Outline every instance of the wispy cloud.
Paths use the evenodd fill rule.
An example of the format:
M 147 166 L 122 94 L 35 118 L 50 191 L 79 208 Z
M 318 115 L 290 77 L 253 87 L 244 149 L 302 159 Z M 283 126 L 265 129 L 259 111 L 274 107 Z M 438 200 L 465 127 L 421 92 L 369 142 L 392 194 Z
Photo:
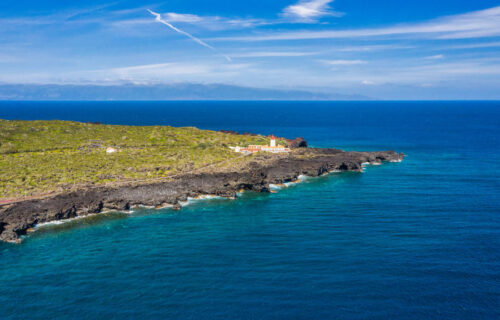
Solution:
M 203 16 L 192 14 L 184 14 L 171 12 L 164 14 L 164 20 L 171 22 L 192 24 L 206 29 L 213 30 L 239 29 L 244 28 L 252 28 L 260 26 L 269 25 L 278 23 L 278 21 L 250 18 L 232 18 L 217 16 Z
M 164 14 L 164 18 L 166 21 L 173 22 L 177 22 L 194 23 L 199 22 L 204 20 L 204 18 L 200 16 L 192 14 L 182 14 L 178 13 L 170 12 Z
M 66 70 L 61 70 L 55 71 L 51 69 L 39 72 L 31 72 L 22 74 L 16 73 L 0 73 L 0 82 L 11 83 L 56 84 L 90 84 L 105 85 L 126 83 L 145 84 L 164 84 L 180 82 L 226 82 L 251 70 L 251 64 L 214 64 L 213 61 L 199 61 L 195 62 L 172 62 L 152 64 L 136 65 L 112 68 L 74 70 L 70 71 Z
M 101 20 L 96 17 L 107 9 L 115 5 L 117 3 L 108 3 L 110 4 L 76 10 L 70 10 L 47 15 L 24 16 L 7 18 L 0 19 L 0 24 L 5 28 L 11 26 L 36 26 L 62 24 L 94 23 Z
M 368 62 L 361 60 L 322 60 L 323 63 L 334 66 L 340 66 L 345 65 L 343 66 L 352 65 L 356 65 L 365 64 Z
M 161 14 L 152 11 L 148 9 L 149 12 L 154 16 L 156 21 L 163 24 L 167 26 L 173 30 L 181 34 L 186 36 L 197 43 L 201 45 L 214 51 L 218 51 L 215 48 L 198 38 L 188 33 L 177 28 L 170 23 L 161 18 Z M 230 57 L 223 55 L 224 58 L 230 62 L 232 61 Z
M 127 67 L 116 68 L 104 70 L 106 73 L 121 76 L 121 78 L 135 77 L 139 76 L 176 75 L 184 75 L 201 74 L 209 72 L 211 70 L 208 66 L 196 64 L 190 65 L 175 63 L 164 63 L 158 64 L 143 65 Z
M 252 28 L 267 25 L 277 24 L 281 22 L 277 20 L 271 20 L 252 18 L 246 18 L 214 16 L 208 16 L 186 13 L 166 12 L 168 13 L 162 13 L 162 19 L 167 22 L 173 24 L 189 24 L 204 29 L 214 31 L 240 29 Z M 141 25 L 151 23 L 151 20 L 137 17 L 130 17 L 123 19 L 118 19 L 113 21 L 113 25 L 120 27 L 120 26 Z
M 353 27 L 342 27 L 342 23 L 307 25 L 301 23 L 315 23 L 339 14 L 333 11 L 340 2 L 289 0 L 286 9 L 262 13 L 266 16 L 244 16 L 215 2 L 210 12 L 220 11 L 221 16 L 205 11 L 156 10 L 161 4 L 151 5 L 153 17 L 145 8 L 129 8 L 122 2 L 112 7 L 75 10 L 53 10 L 23 15 L 4 15 L 0 20 L 0 38 L 5 48 L 0 48 L 1 81 L 26 83 L 36 81 L 43 83 L 121 83 L 155 83 L 188 82 L 227 83 L 255 86 L 285 86 L 297 88 L 313 87 L 322 88 L 337 86 L 354 92 L 374 90 L 385 85 L 431 86 L 438 87 L 443 84 L 456 88 L 462 86 L 500 88 L 500 59 L 496 59 L 500 46 L 500 5 L 493 8 L 423 21 L 419 20 L 420 12 L 408 17 L 405 24 L 395 24 L 390 11 L 381 16 L 387 24 L 375 27 L 357 18 L 353 7 L 353 17 L 344 26 L 358 25 L 360 29 Z M 213 57 L 217 49 L 234 59 L 233 64 Z M 173 47 L 166 39 L 180 39 Z M 326 41 L 299 41 L 306 39 L 334 39 Z M 213 39 L 235 41 L 222 44 Z M 396 10 L 391 4 L 383 9 Z M 277 41 L 257 43 L 245 41 Z M 300 40 L 280 42 L 280 40 Z
M 159 83 L 169 83 L 179 81 L 190 81 L 212 79 L 216 78 L 221 80 L 231 78 L 239 74 L 252 66 L 248 64 L 235 64 L 215 65 L 207 61 L 205 62 L 173 62 L 132 66 L 91 71 L 80 73 L 80 77 L 84 79 L 101 79 L 105 78 L 108 82 L 115 82 L 126 81 L 136 83 L 146 83 L 150 84 Z
M 262 51 L 258 52 L 251 52 L 239 53 L 231 54 L 231 57 L 236 58 L 255 58 L 276 57 L 298 57 L 311 56 L 319 54 L 319 52 L 299 52 L 287 51 L 289 52 L 281 51 Z
M 65 26 L 78 26 L 97 25 L 104 28 L 109 27 L 129 27 L 144 26 L 153 24 L 154 20 L 149 19 L 144 14 L 148 8 L 143 6 L 129 9 L 113 10 L 114 3 L 109 5 L 75 10 L 71 10 L 58 12 L 53 14 L 30 16 L 23 16 L 4 18 L 0 18 L 1 32 L 12 29 L 15 30 L 21 27 Z M 163 20 L 171 24 L 191 24 L 204 29 L 215 31 L 248 28 L 252 28 L 260 26 L 281 23 L 276 20 L 269 20 L 253 18 L 247 18 L 212 16 L 203 16 L 194 14 L 186 13 L 167 12 L 161 14 Z
M 177 32 L 186 36 L 199 44 L 212 50 L 215 50 L 215 48 L 209 45 L 203 41 L 195 37 L 190 34 L 175 27 L 173 25 L 162 19 L 161 15 L 148 9 L 149 12 L 154 16 L 156 21 L 165 25 Z
M 493 48 L 500 47 L 500 41 L 496 42 L 492 42 L 478 43 L 467 44 L 459 45 L 448 46 L 444 48 L 446 49 L 472 49 L 489 48 Z
M 498 85 L 500 72 L 500 61 L 488 59 L 477 59 L 473 60 L 444 63 L 440 60 L 431 60 L 424 64 L 412 65 L 410 60 L 396 62 L 392 64 L 385 61 L 382 65 L 380 63 L 371 63 L 362 68 L 357 68 L 344 73 L 340 78 L 330 79 L 331 83 L 337 83 L 341 85 L 361 83 L 363 85 L 378 85 L 393 84 L 416 85 L 426 84 L 429 85 L 439 85 L 445 83 L 462 84 L 470 82 L 471 76 L 478 80 L 488 81 L 490 85 Z M 381 72 L 381 66 L 383 66 L 383 72 Z
M 297 4 L 291 5 L 285 8 L 282 14 L 285 17 L 304 22 L 313 22 L 324 16 L 342 16 L 342 13 L 331 10 L 330 4 L 334 1 L 332 0 L 300 0 Z
M 357 46 L 351 46 L 343 47 L 336 49 L 334 49 L 334 51 L 345 52 L 370 52 L 374 51 L 393 50 L 411 49 L 415 48 L 415 46 L 403 45 L 389 44 L 391 45 L 379 45 Z
M 428 56 L 423 59 L 432 60 L 436 60 L 443 59 L 444 57 L 444 55 L 442 54 L 437 54 L 439 55 Z
M 405 24 L 382 28 L 357 29 L 337 30 L 309 31 L 295 31 L 257 35 L 245 36 L 216 38 L 216 40 L 229 41 L 266 41 L 320 39 L 374 37 L 412 35 L 416 37 L 431 39 L 461 39 L 487 37 L 500 36 L 500 5 L 489 9 L 451 16 L 436 19 L 428 22 L 415 24 Z
M 261 26 L 272 25 L 295 23 L 299 22 L 304 23 L 310 23 L 315 22 L 320 18 L 326 16 L 332 16 L 339 17 L 344 14 L 331 9 L 330 4 L 335 0 L 302 0 L 296 4 L 288 6 L 282 11 L 280 18 L 272 19 L 249 18 L 214 16 L 205 16 L 189 13 L 166 12 L 162 14 L 162 19 L 170 23 L 183 23 L 192 24 L 206 29 L 217 30 L 241 28 L 253 28 Z M 137 22 L 142 23 L 139 19 L 133 19 L 127 23 Z

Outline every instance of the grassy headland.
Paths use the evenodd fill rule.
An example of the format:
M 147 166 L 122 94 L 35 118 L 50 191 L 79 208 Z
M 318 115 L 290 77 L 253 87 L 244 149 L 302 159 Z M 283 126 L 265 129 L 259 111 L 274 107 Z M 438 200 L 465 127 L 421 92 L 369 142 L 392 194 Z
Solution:
M 227 165 L 231 163 L 243 161 L 240 154 L 232 152 L 228 147 L 237 145 L 244 146 L 251 144 L 268 144 L 268 139 L 263 136 L 238 135 L 198 129 L 189 127 L 179 128 L 164 126 L 121 126 L 61 121 L 14 121 L 0 120 L 0 199 L 35 196 L 48 193 L 67 191 L 80 187 L 160 178 L 189 172 L 212 165 Z M 105 153 L 108 147 L 116 148 L 118 152 L 111 154 Z

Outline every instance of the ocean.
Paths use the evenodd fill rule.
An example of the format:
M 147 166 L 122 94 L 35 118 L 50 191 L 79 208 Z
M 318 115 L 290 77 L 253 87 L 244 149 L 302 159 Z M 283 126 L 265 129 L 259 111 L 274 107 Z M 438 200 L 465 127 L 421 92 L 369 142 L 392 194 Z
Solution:
M 188 126 L 218 130 L 223 129 L 291 137 L 304 137 L 313 147 L 332 147 L 350 150 L 395 150 L 408 155 L 403 162 L 367 167 L 364 173 L 336 173 L 306 180 L 272 194 L 245 193 L 236 200 L 217 199 L 192 202 L 181 211 L 136 209 L 132 212 L 107 214 L 42 227 L 19 245 L 0 243 L 0 319 L 121 319 L 140 318 L 163 319 L 500 319 L 500 102 L 0 102 L 0 119 L 53 119 L 100 122 L 111 124 Z

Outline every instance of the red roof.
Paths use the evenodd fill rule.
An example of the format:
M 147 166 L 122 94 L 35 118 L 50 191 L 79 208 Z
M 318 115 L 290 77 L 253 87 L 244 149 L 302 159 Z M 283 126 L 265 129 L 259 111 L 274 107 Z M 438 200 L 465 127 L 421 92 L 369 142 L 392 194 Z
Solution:
M 270 138 L 276 140 L 276 137 L 273 135 L 272 134 Z

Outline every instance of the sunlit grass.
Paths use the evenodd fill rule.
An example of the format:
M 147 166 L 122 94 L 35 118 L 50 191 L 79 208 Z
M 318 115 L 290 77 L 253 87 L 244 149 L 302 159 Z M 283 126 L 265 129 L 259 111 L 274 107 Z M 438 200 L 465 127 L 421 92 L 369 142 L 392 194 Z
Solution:
M 118 126 L 59 121 L 12 121 L 0 120 L 0 198 L 8 198 L 37 195 L 43 193 L 63 191 L 85 185 L 100 185 L 114 182 L 160 178 L 195 170 L 211 164 L 225 161 L 224 166 L 228 165 L 227 160 L 235 159 L 235 163 L 241 162 L 241 155 L 232 152 L 228 147 L 237 145 L 244 146 L 251 144 L 268 144 L 267 138 L 260 136 L 237 135 L 192 128 L 178 128 L 163 126 L 142 127 L 136 126 Z M 106 154 L 107 147 L 116 147 L 120 152 L 113 154 Z

